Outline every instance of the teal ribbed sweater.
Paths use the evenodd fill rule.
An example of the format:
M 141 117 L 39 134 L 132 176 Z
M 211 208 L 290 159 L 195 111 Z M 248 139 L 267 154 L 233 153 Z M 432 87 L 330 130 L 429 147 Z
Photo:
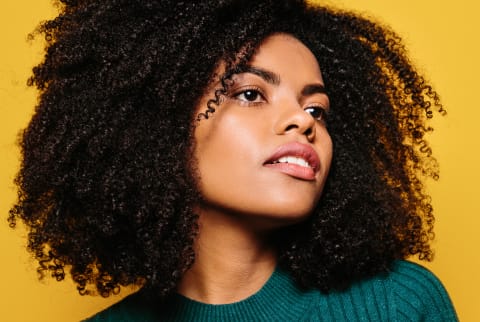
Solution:
M 397 261 L 389 274 L 358 282 L 345 291 L 326 294 L 313 290 L 305 292 L 298 289 L 288 274 L 277 269 L 260 291 L 244 300 L 236 303 L 223 305 L 213 305 L 205 304 L 188 299 L 180 295 L 174 295 L 162 306 L 149 305 L 139 294 L 132 295 L 86 321 L 90 322 L 97 321 L 196 321 L 203 322 L 210 321 L 330 321 L 334 322 L 345 321 L 437 321 L 441 322 L 458 321 L 454 309 L 447 293 L 438 279 L 426 269 L 416 264 L 405 261 Z

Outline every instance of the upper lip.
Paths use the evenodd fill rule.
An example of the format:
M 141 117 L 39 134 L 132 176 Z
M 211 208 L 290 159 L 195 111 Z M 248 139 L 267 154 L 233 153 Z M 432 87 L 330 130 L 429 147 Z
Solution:
M 319 170 L 320 162 L 318 155 L 314 149 L 309 145 L 298 142 L 292 142 L 279 146 L 275 151 L 264 163 L 265 164 L 273 163 L 275 161 L 281 158 L 286 156 L 290 156 L 302 158 L 307 161 L 311 168 L 316 172 Z

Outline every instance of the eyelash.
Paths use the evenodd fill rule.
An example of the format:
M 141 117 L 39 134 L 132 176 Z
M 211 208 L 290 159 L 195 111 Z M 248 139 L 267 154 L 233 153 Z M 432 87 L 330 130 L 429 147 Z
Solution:
M 260 88 L 256 87 L 249 87 L 247 88 L 243 88 L 240 90 L 233 93 L 230 97 L 239 101 L 247 106 L 255 106 L 262 103 L 266 100 L 264 95 Z M 327 110 L 324 106 L 320 105 L 314 105 L 312 106 L 308 106 L 303 110 L 311 115 L 314 119 L 320 122 L 325 122 L 328 114 Z M 252 100 L 250 100 L 245 97 L 241 100 L 239 97 L 248 93 L 249 92 L 255 94 L 255 98 Z M 255 101 L 260 97 L 261 101 Z

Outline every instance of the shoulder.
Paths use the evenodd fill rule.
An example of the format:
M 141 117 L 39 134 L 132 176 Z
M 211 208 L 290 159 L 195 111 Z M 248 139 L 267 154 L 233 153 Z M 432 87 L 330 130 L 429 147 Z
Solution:
M 447 292 L 437 277 L 427 269 L 417 264 L 406 261 L 395 261 L 389 271 L 355 283 L 345 290 L 323 294 L 319 291 L 315 292 L 317 298 L 306 314 L 306 320 L 311 321 L 327 320 L 332 321 L 408 321 L 447 322 L 458 321 L 456 314 Z
M 406 261 L 396 261 L 387 272 L 359 281 L 342 291 L 336 291 L 326 294 L 319 291 L 314 291 L 314 299 L 305 316 L 305 321 L 408 321 L 447 322 L 458 321 L 456 314 L 447 292 L 437 277 L 427 269 L 417 264 Z
M 418 264 L 407 261 L 396 261 L 391 270 L 385 278 L 383 283 L 390 294 L 392 305 L 398 318 L 410 319 L 414 316 L 421 317 L 427 321 L 458 321 L 452 303 L 446 290 L 440 281 L 434 274 L 424 267 Z
M 417 301 L 422 302 L 422 303 L 427 301 L 438 305 L 450 303 L 450 300 L 444 287 L 438 278 L 430 271 L 426 268 L 418 264 L 407 261 L 396 261 L 391 270 L 386 277 L 385 283 L 389 285 L 397 297 L 401 298 L 408 297 L 409 302 L 413 304 Z

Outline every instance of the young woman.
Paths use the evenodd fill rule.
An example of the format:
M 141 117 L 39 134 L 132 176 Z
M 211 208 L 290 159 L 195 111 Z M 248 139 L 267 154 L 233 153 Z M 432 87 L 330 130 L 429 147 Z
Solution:
M 456 321 L 455 311 L 441 283 L 426 269 L 404 260 L 413 254 L 430 261 L 433 219 L 432 208 L 421 181 L 424 176 L 438 177 L 436 164 L 424 135 L 432 129 L 426 123 L 435 110 L 444 113 L 436 94 L 409 62 L 398 37 L 392 31 L 360 17 L 298 1 L 201 1 L 193 2 L 129 0 L 64 0 L 61 15 L 40 27 L 48 42 L 45 60 L 35 68 L 30 83 L 40 90 L 37 109 L 21 140 L 23 159 L 17 179 L 19 198 L 9 217 L 13 226 L 18 218 L 29 226 L 29 249 L 39 261 L 39 271 L 62 280 L 67 267 L 81 294 L 99 293 L 104 296 L 119 292 L 121 286 L 137 284 L 142 290 L 88 320 L 100 321 Z

